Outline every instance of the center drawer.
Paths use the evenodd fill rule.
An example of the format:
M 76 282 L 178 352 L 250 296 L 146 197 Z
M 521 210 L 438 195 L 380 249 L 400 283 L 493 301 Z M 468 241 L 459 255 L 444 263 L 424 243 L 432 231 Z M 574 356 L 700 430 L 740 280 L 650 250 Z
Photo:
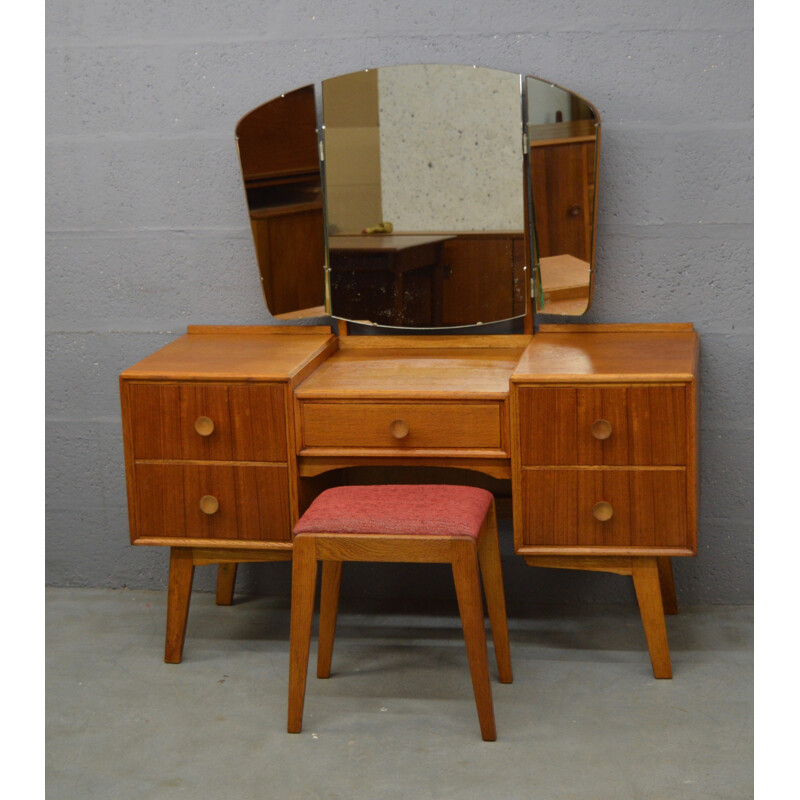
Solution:
M 358 402 L 317 402 L 307 401 L 300 404 L 300 448 L 378 448 L 390 450 L 405 449 L 503 449 L 500 402 L 442 402 L 438 403 Z

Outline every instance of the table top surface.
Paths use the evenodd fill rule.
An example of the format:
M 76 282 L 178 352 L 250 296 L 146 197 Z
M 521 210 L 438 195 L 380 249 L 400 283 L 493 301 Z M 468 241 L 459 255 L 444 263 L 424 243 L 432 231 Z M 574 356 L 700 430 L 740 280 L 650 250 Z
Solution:
M 271 326 L 245 326 L 239 327 L 210 326 L 189 328 L 189 332 L 152 354 L 123 372 L 122 377 L 129 380 L 179 380 L 286 381 L 297 375 L 324 348 L 331 345 L 335 338 L 327 327 Z
M 698 371 L 699 339 L 691 324 L 659 325 L 542 325 L 523 354 L 514 373 L 513 381 L 549 381 L 685 381 L 694 379 Z
M 363 235 L 336 235 L 329 237 L 329 250 L 339 252 L 349 251 L 360 252 L 395 252 L 443 242 L 457 237 L 453 235 L 406 235 L 384 234 L 365 234 Z

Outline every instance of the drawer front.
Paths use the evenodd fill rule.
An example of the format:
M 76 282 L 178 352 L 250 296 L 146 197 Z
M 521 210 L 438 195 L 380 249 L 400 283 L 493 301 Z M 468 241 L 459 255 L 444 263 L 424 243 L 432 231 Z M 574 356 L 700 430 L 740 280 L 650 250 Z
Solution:
M 682 466 L 687 464 L 687 401 L 685 385 L 658 386 L 554 387 L 522 387 L 518 389 L 521 464 L 526 465 L 559 466 L 601 465 L 638 466 Z
M 660 547 L 693 548 L 687 522 L 686 474 L 684 469 L 522 469 L 522 545 L 608 547 Z
M 163 459 L 229 461 L 254 461 L 285 462 L 287 458 L 284 387 L 277 384 L 132 383 L 129 387 L 130 410 L 134 459 Z
M 136 501 L 134 538 L 170 538 L 175 537 L 269 541 L 289 541 L 291 536 L 288 478 L 288 467 L 280 466 L 137 464 L 136 469 Z
M 300 441 L 303 448 L 323 448 L 440 449 L 462 448 L 471 450 L 482 449 L 501 449 L 503 445 L 500 403 L 397 403 L 355 402 L 329 403 L 306 402 L 301 404 L 302 433 Z

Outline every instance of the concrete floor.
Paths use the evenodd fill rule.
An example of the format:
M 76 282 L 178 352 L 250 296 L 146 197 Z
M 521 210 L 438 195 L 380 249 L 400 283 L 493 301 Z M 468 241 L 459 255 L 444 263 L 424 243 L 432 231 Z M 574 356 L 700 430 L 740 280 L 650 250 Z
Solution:
M 637 610 L 621 606 L 585 609 L 537 609 L 510 622 L 514 684 L 493 684 L 498 741 L 486 744 L 480 737 L 460 625 L 452 607 L 426 615 L 342 605 L 331 680 L 318 680 L 310 668 L 302 734 L 286 734 L 289 603 L 275 598 L 238 599 L 232 607 L 215 607 L 213 595 L 194 593 L 182 665 L 162 663 L 166 597 L 164 592 L 52 589 L 47 590 L 47 683 L 46 766 L 48 799 L 160 798 L 291 800 L 295 798 L 418 800 L 425 798 L 647 800 L 696 798 L 730 800 L 753 797 L 753 607 L 688 608 L 668 620 L 674 679 L 653 680 Z

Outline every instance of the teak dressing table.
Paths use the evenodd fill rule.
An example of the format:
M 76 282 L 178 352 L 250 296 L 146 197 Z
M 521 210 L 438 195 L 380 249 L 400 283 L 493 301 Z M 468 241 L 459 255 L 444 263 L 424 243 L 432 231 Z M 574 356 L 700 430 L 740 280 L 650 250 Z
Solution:
M 446 348 L 437 336 L 337 337 L 321 327 L 192 327 L 187 334 L 124 372 L 120 378 L 132 544 L 171 547 L 165 661 L 181 661 L 194 565 L 220 563 L 217 602 L 231 603 L 236 563 L 290 559 L 290 527 L 338 468 L 389 465 L 461 467 L 512 480 L 515 551 L 531 565 L 613 572 L 633 576 L 655 677 L 671 677 L 664 613 L 676 610 L 669 557 L 696 554 L 697 463 L 696 444 L 698 338 L 690 325 L 543 325 L 535 335 L 447 337 Z
M 672 677 L 664 614 L 677 611 L 670 558 L 697 553 L 697 490 L 698 338 L 691 325 L 535 325 L 534 309 L 576 315 L 589 308 L 593 289 L 600 123 L 595 107 L 560 86 L 527 76 L 457 65 L 412 65 L 368 70 L 323 81 L 321 125 L 313 85 L 287 93 L 253 110 L 237 125 L 237 139 L 265 299 L 280 317 L 328 314 L 337 319 L 338 335 L 328 326 L 192 326 L 188 333 L 122 373 L 120 381 L 131 542 L 171 548 L 165 661 L 180 663 L 195 565 L 218 564 L 217 603 L 231 604 L 238 563 L 292 559 L 291 527 L 320 491 L 352 478 L 353 469 L 434 468 L 471 471 L 508 482 L 512 497 L 514 552 L 532 566 L 612 572 L 633 578 L 655 677 Z M 484 323 L 518 319 L 517 334 L 414 333 L 397 329 Z M 396 328 L 385 335 L 354 335 L 353 322 L 386 322 Z M 385 218 L 393 223 L 391 238 L 367 233 Z

